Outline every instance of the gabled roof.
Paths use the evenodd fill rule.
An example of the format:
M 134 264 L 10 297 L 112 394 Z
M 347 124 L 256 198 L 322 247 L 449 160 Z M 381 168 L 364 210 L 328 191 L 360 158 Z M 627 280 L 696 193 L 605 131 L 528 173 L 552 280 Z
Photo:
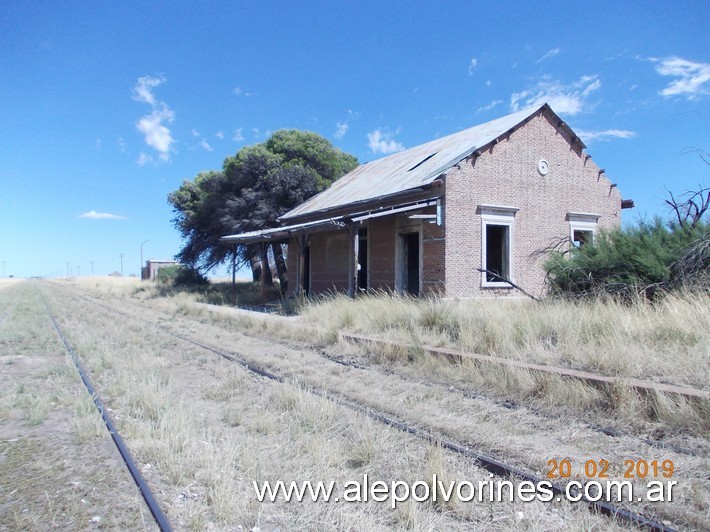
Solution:
M 281 216 L 279 220 L 286 221 L 308 218 L 341 209 L 352 204 L 362 205 L 370 200 L 374 202 L 383 197 L 390 197 L 428 186 L 454 165 L 525 122 L 541 110 L 546 109 L 554 115 L 547 104 L 523 110 L 385 157 L 362 165 L 335 181 L 329 188 Z

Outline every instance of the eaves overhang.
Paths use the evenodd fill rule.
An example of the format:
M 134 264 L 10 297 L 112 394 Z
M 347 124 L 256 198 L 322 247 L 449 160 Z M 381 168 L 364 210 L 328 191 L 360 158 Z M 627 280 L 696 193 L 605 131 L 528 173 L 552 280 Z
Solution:
M 219 239 L 224 245 L 251 244 L 262 242 L 284 242 L 295 236 L 344 229 L 348 227 L 357 227 L 367 220 L 419 210 L 436 205 L 438 198 L 430 197 L 417 201 L 403 202 L 387 207 L 380 205 L 370 209 L 360 209 L 350 213 L 346 216 L 330 217 L 297 224 L 287 225 L 276 228 L 271 228 L 224 236 Z
M 345 222 L 340 219 L 329 218 L 303 223 L 242 233 L 224 236 L 219 239 L 223 244 L 248 244 L 269 241 L 284 241 L 291 237 L 302 233 L 336 229 L 345 227 Z

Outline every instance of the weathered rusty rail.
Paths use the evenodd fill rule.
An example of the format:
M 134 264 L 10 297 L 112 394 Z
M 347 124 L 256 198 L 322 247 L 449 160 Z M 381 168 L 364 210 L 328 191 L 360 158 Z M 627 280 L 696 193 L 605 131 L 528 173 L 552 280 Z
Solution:
M 581 380 L 593 386 L 627 386 L 641 393 L 658 392 L 681 396 L 690 399 L 710 399 L 710 392 L 693 388 L 653 382 L 630 378 L 619 378 L 606 376 L 584 371 L 531 363 L 499 357 L 465 352 L 454 349 L 401 343 L 357 334 L 339 332 L 341 339 L 357 343 L 393 347 L 401 349 L 421 349 L 435 356 L 451 362 L 458 363 L 468 360 L 488 364 L 504 365 L 533 372 L 553 375 Z

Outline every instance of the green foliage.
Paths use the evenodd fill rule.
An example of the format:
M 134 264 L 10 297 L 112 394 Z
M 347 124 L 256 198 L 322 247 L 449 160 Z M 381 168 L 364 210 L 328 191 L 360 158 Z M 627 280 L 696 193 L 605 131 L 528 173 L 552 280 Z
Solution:
M 209 284 L 209 281 L 197 270 L 193 268 L 177 265 L 162 268 L 158 270 L 158 280 L 160 283 L 167 284 L 174 286 L 199 286 Z
M 224 261 L 231 255 L 231 248 L 218 242 L 220 237 L 230 234 L 276 227 L 278 217 L 327 187 L 335 180 L 357 166 L 357 159 L 339 150 L 322 137 L 314 133 L 295 130 L 280 130 L 273 134 L 266 142 L 243 148 L 233 156 L 227 157 L 224 161 L 222 170 L 199 173 L 192 181 L 185 180 L 179 189 L 169 194 L 168 201 L 176 215 L 172 222 L 184 239 L 184 245 L 176 257 L 180 262 L 207 270 Z M 237 259 L 242 263 L 264 252 L 254 246 L 239 246 Z
M 178 265 L 164 267 L 159 269 L 157 273 L 157 278 L 158 282 L 165 284 L 172 284 L 178 273 L 181 268 L 182 267 Z
M 593 244 L 573 249 L 567 253 L 554 252 L 545 265 L 547 271 L 548 283 L 553 294 L 572 296 L 607 294 L 629 295 L 633 293 L 643 293 L 650 297 L 659 289 L 668 290 L 697 281 L 707 273 L 710 263 L 707 251 L 697 259 L 698 245 L 708 241 L 710 227 L 701 221 L 694 226 L 687 224 L 664 224 L 659 218 L 650 223 L 643 221 L 632 227 L 600 233 Z M 684 260 L 691 256 L 697 257 L 692 264 L 695 274 L 689 276 L 690 270 Z

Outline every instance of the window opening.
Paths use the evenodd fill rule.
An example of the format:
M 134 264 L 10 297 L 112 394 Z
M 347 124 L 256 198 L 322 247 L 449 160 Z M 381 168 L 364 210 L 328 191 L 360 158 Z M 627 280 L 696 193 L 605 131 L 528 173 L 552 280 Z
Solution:
M 519 209 L 511 206 L 491 205 L 478 205 L 477 211 L 481 217 L 481 268 L 481 287 L 512 287 L 507 281 L 514 282 L 513 259 L 514 233 L 514 226 L 515 216 Z
M 569 236 L 571 240 L 571 248 L 580 248 L 594 243 L 594 234 L 597 228 L 597 223 L 600 217 L 598 214 L 573 212 L 568 212 L 566 218 L 570 225 L 569 229 L 570 231 Z
M 483 268 L 488 271 L 485 273 L 487 282 L 502 282 L 501 278 L 510 279 L 510 227 L 507 225 L 502 225 L 486 224 L 486 250 L 485 261 Z
M 573 244 L 575 248 L 580 248 L 588 244 L 593 243 L 593 231 L 589 230 L 573 230 Z

